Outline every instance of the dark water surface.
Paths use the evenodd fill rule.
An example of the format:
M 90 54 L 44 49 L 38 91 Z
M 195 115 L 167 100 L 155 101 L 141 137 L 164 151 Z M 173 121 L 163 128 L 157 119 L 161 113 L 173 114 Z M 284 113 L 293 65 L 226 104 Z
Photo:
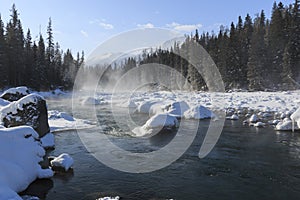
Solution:
M 87 152 L 75 131 L 56 133 L 56 148 L 49 155 L 58 155 L 64 152 L 69 153 L 75 161 L 73 173 L 55 175 L 51 180 L 39 180 L 37 185 L 41 187 L 40 191 L 47 200 L 68 199 L 94 199 L 105 196 L 119 196 L 123 199 L 137 200 L 144 199 L 251 199 L 300 199 L 300 133 L 276 132 L 270 127 L 260 129 L 243 125 L 241 121 L 226 121 L 221 137 L 212 152 L 203 159 L 199 159 L 198 154 L 204 135 L 210 121 L 201 121 L 197 136 L 193 143 L 183 156 L 166 168 L 154 172 L 143 174 L 132 174 L 118 171 L 110 168 L 101 163 Z M 168 143 L 176 133 L 161 134 L 152 139 L 135 139 L 128 136 L 112 135 L 107 135 L 115 144 L 127 150 L 139 152 L 156 150 Z M 103 108 L 102 112 L 98 116 L 100 122 L 110 127 L 113 121 L 109 112 Z M 102 133 L 95 133 L 96 129 L 88 129 L 85 134 L 104 134 Z M 50 109 L 58 108 L 58 104 L 49 103 Z M 138 116 L 143 122 L 148 116 Z M 58 110 L 69 110 L 66 106 Z M 108 127 L 105 133 L 112 133 Z

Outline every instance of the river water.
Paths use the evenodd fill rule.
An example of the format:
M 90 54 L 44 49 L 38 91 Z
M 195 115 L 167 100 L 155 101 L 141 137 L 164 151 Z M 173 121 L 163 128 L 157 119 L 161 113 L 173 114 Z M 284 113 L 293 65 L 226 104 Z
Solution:
M 143 174 L 134 174 L 123 172 L 107 167 L 96 159 L 86 150 L 75 130 L 55 133 L 56 147 L 49 155 L 58 155 L 65 152 L 69 153 L 75 161 L 72 173 L 55 175 L 51 180 L 39 180 L 33 183 L 26 194 L 35 194 L 46 200 L 71 199 L 95 199 L 106 196 L 119 196 L 123 199 L 137 200 L 144 199 L 252 199 L 300 199 L 300 133 L 276 132 L 271 127 L 261 128 L 249 127 L 240 121 L 226 121 L 221 136 L 213 150 L 204 159 L 199 159 L 198 154 L 205 133 L 210 121 L 200 121 L 198 133 L 193 143 L 185 153 L 176 161 L 169 166 L 160 170 Z M 114 129 L 113 120 L 108 108 L 102 106 L 98 115 L 99 123 L 107 125 L 102 134 L 106 134 L 113 143 L 124 149 L 136 152 L 152 151 L 160 148 L 170 142 L 176 133 L 176 131 L 156 136 L 151 139 L 136 139 L 127 135 L 115 134 L 118 130 Z M 55 109 L 70 112 L 70 106 L 64 101 L 48 101 L 49 109 Z M 88 129 L 83 132 L 89 134 L 95 134 L 99 129 Z M 143 121 L 148 117 L 139 115 L 135 117 Z

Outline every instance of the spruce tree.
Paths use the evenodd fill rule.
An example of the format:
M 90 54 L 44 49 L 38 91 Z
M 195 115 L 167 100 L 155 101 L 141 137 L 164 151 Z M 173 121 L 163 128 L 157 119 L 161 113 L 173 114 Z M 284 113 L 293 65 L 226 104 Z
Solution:
M 24 54 L 23 56 L 24 50 L 24 38 L 21 23 L 18 17 L 18 13 L 16 9 L 15 4 L 13 4 L 11 12 L 11 18 L 8 24 L 7 23 L 6 34 L 7 51 L 8 55 L 9 74 L 9 85 L 12 86 L 17 86 L 21 84 L 22 84 L 22 78 L 21 73 L 23 69 L 24 71 Z
M 266 76 L 264 67 L 266 66 L 266 55 L 265 38 L 264 40 L 265 32 L 265 16 L 264 11 L 262 11 L 260 16 L 257 16 L 254 23 L 254 32 L 252 36 L 250 49 L 249 52 L 249 56 L 247 77 L 249 84 L 249 89 L 252 90 L 263 90 L 264 88 L 264 77 Z
M 1 14 L 0 17 L 0 88 L 7 86 L 8 82 L 8 74 L 9 68 L 8 70 L 7 55 L 7 49 L 4 32 L 4 24 L 1 18 Z

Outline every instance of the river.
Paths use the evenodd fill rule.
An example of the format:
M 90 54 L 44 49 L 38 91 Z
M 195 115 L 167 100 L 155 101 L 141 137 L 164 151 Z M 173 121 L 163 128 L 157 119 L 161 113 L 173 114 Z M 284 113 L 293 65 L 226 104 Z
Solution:
M 95 199 L 106 196 L 120 196 L 123 200 L 158 199 L 249 199 L 299 199 L 300 195 L 300 133 L 276 132 L 271 127 L 257 128 L 242 124 L 242 120 L 234 121 L 226 120 L 221 136 L 213 150 L 204 159 L 199 159 L 198 154 L 204 136 L 210 121 L 201 121 L 196 139 L 186 152 L 176 161 L 167 167 L 153 172 L 142 174 L 134 174 L 123 172 L 107 167 L 91 155 L 85 148 L 76 132 L 70 131 L 55 133 L 56 147 L 49 155 L 58 155 L 65 152 L 69 153 L 75 161 L 73 173 L 57 174 L 50 180 L 37 180 L 26 193 L 37 195 L 43 199 L 50 200 L 63 199 L 67 200 L 80 199 Z M 127 135 L 115 134 L 116 130 L 112 129 L 113 120 L 108 108 L 102 106 L 98 115 L 99 122 L 108 126 L 103 133 L 96 134 L 106 134 L 112 142 L 124 149 L 137 152 L 152 151 L 160 148 L 168 143 L 176 133 L 161 134 L 151 139 L 136 139 Z M 55 109 L 70 112 L 70 105 L 65 101 L 59 101 L 49 100 L 48 105 L 49 109 Z M 86 129 L 85 134 L 95 134 L 98 129 Z M 138 118 L 142 121 L 148 117 L 139 115 Z

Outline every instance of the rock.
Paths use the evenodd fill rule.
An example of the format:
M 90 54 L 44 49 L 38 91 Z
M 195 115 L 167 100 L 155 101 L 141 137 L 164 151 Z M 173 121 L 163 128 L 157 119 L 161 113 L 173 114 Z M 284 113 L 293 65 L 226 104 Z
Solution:
M 47 111 L 46 102 L 42 97 L 36 94 L 30 94 L 18 100 L 13 102 L 6 106 L 2 108 L 1 112 L 1 116 L 0 118 L 6 128 L 24 125 L 30 126 L 38 133 L 40 138 L 50 132 L 48 121 L 48 115 Z
M 21 87 L 11 88 L 3 92 L 3 93 L 0 97 L 1 98 L 11 102 L 16 101 L 29 94 L 30 94 L 29 89 L 27 87 L 23 86 Z

